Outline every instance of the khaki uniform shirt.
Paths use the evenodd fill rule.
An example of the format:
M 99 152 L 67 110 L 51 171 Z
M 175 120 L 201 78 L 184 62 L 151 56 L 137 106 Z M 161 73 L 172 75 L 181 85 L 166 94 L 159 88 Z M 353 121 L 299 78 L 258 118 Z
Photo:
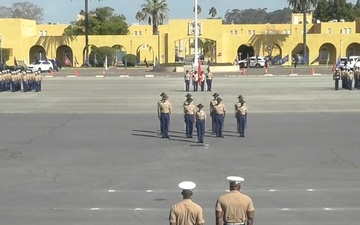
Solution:
M 214 106 L 214 108 L 215 114 L 219 114 L 224 115 L 226 111 L 225 105 L 221 103 Z
M 218 198 L 216 205 L 216 211 L 223 212 L 223 221 L 229 223 L 241 223 L 245 222 L 247 213 L 248 212 L 254 211 L 254 207 L 251 198 L 246 195 L 245 195 L 238 191 L 234 190 L 230 192 L 223 195 Z
M 213 114 L 214 112 L 214 106 L 218 104 L 217 103 L 216 99 L 214 99 L 210 101 L 210 113 Z
M 171 103 L 167 100 L 162 100 L 158 102 L 158 112 L 161 113 L 170 113 L 172 109 Z
M 211 80 L 212 80 L 214 76 L 211 72 L 207 73 L 206 78 L 206 79 Z
M 191 76 L 190 73 L 188 73 L 184 76 L 184 80 L 190 80 Z
M 354 78 L 354 73 L 353 72 L 349 72 L 348 75 L 348 79 L 352 81 Z
M 206 120 L 206 115 L 205 111 L 201 109 L 202 110 L 197 111 L 196 114 L 196 120 Z
M 192 104 L 187 104 L 189 105 L 185 105 L 184 108 L 184 114 L 189 115 L 194 115 L 196 112 L 196 107 Z
M 238 111 L 240 115 L 247 115 L 248 113 L 248 109 L 245 104 L 239 108 Z
M 202 209 L 199 205 L 195 203 L 190 199 L 185 199 L 180 202 L 172 206 L 170 212 L 169 219 L 170 223 L 174 223 L 177 225 L 192 225 L 203 224 L 204 222 Z

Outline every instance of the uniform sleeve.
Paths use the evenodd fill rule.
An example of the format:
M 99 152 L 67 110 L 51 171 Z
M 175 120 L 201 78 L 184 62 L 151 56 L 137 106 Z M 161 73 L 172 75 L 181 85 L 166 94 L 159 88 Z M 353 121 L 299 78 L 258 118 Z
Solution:
M 204 224 L 205 222 L 203 216 L 203 212 L 201 207 L 200 206 L 199 213 L 197 219 L 197 224 Z
M 247 212 L 255 211 L 254 210 L 254 206 L 252 201 L 251 198 L 248 205 Z
M 220 203 L 219 204 L 219 199 L 216 203 L 215 210 L 221 212 L 223 211 Z
M 175 214 L 173 210 L 173 207 L 172 207 L 169 214 L 169 222 L 172 223 L 176 223 L 176 218 Z

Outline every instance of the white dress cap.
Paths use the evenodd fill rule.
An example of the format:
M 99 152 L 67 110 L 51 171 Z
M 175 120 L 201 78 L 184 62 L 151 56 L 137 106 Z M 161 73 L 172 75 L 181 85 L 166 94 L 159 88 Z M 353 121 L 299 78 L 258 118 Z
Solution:
M 238 184 L 239 184 L 244 181 L 244 178 L 237 176 L 228 176 L 227 179 L 229 182 L 234 182 Z
M 183 190 L 193 190 L 196 186 L 196 184 L 194 182 L 190 181 L 184 181 L 180 183 L 179 182 L 179 186 L 178 184 L 179 188 L 181 188 Z

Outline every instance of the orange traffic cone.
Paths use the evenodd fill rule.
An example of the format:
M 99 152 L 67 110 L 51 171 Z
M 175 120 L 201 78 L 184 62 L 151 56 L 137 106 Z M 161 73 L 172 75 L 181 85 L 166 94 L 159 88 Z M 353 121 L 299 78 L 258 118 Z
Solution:
M 50 74 L 53 78 L 54 76 L 54 71 L 52 70 L 51 69 Z
M 79 73 L 77 69 L 75 69 L 75 76 L 78 77 Z
M 242 71 L 242 75 L 246 75 L 246 69 L 243 68 Z
M 315 70 L 316 69 L 312 68 L 311 73 L 311 75 L 314 75 L 315 74 Z
M 294 74 L 294 71 L 291 67 L 290 74 Z

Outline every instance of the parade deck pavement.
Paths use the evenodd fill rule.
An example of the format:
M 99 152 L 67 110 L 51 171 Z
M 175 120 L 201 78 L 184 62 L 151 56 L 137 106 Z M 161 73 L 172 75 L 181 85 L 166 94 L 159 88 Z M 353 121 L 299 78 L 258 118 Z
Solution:
M 225 138 L 216 138 L 207 131 L 204 145 L 197 144 L 195 139 L 185 139 L 182 111 L 182 103 L 185 99 L 182 78 L 145 78 L 141 76 L 133 78 L 106 77 L 102 78 L 87 77 L 69 78 L 44 78 L 41 93 L 0 93 L 0 224 L 9 225 L 84 225 L 136 225 L 143 224 L 150 225 L 167 224 L 170 206 L 182 199 L 177 184 L 184 180 L 194 181 L 197 185 L 192 199 L 203 207 L 206 224 L 214 224 L 214 208 L 217 197 L 226 192 L 228 188 L 227 175 L 244 176 L 242 191 L 252 197 L 255 207 L 255 225 L 319 225 L 360 224 L 360 138 L 360 90 L 333 90 L 334 84 L 331 77 L 323 76 L 295 77 L 223 77 L 215 79 L 212 92 L 192 92 L 195 104 L 203 103 L 206 111 L 214 92 L 219 93 L 227 109 L 224 130 Z M 164 90 L 169 96 L 175 110 L 171 119 L 170 140 L 160 138 L 156 104 Z M 239 94 L 243 95 L 249 108 L 247 138 L 239 138 L 235 131 L 233 108 Z M 211 127 L 208 119 L 206 131 Z

